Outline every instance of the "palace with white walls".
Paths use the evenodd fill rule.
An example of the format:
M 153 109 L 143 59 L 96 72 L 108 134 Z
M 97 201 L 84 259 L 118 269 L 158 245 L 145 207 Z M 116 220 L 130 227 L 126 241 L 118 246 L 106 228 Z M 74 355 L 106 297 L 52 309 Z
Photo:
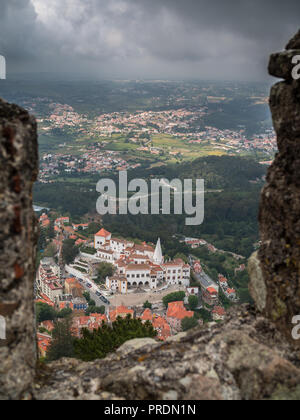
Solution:
M 139 288 L 153 290 L 164 285 L 182 285 L 188 287 L 190 284 L 190 266 L 180 259 L 177 259 L 173 261 L 165 262 L 162 251 L 161 242 L 159 238 L 155 247 L 147 244 L 138 245 L 133 242 L 111 237 L 113 235 L 104 229 L 102 229 L 94 236 L 94 246 L 97 251 L 96 258 L 101 261 L 111 263 L 116 269 L 114 276 L 106 278 L 106 288 L 111 291 L 117 291 L 125 295 L 130 290 Z

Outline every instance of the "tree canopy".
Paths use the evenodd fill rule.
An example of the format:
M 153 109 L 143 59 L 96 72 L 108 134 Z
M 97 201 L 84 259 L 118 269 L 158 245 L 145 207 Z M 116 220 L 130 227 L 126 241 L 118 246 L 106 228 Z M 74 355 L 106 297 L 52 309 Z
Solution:
M 63 244 L 62 253 L 65 264 L 71 264 L 79 253 L 79 248 L 75 245 L 75 241 L 70 239 L 68 239 L 63 242 Z
M 191 311 L 192 309 L 192 311 L 196 309 L 199 303 L 199 300 L 197 296 L 192 295 L 190 296 L 189 297 L 188 301 L 189 303 L 189 307 Z
M 104 263 L 99 264 L 98 269 L 98 273 L 96 282 L 99 284 L 105 282 L 106 278 L 106 277 L 110 277 L 113 275 L 114 271 L 115 270 L 113 265 L 112 264 L 103 262 Z
M 163 302 L 166 308 L 167 306 L 168 308 L 168 304 L 172 302 L 183 301 L 184 301 L 185 297 L 185 292 L 175 292 L 168 295 L 163 298 Z
M 57 314 L 54 308 L 44 303 L 39 302 L 39 303 L 36 304 L 36 315 L 37 323 L 40 323 L 46 321 L 54 321 L 56 318 Z
M 152 309 L 152 305 L 148 300 L 144 303 L 144 306 L 143 304 L 144 309 Z
M 137 338 L 145 338 L 147 337 L 154 338 L 157 334 L 152 325 L 148 320 L 144 325 L 140 319 L 132 319 L 130 315 L 123 319 L 119 317 L 111 326 L 104 323 L 99 329 L 92 332 L 88 330 L 83 330 L 83 338 L 76 340 L 74 345 L 75 349 L 75 356 L 84 361 L 91 361 L 104 358 L 110 353 L 115 351 L 123 344 L 127 341 Z
M 58 360 L 64 357 L 70 358 L 74 357 L 74 343 L 75 339 L 71 333 L 71 318 L 67 318 L 61 321 L 57 321 L 55 324 L 55 328 L 52 332 L 53 339 L 48 350 L 46 359 L 48 362 Z
M 191 318 L 187 317 L 183 319 L 181 323 L 182 327 L 182 329 L 184 332 L 196 327 L 198 324 L 198 322 L 196 318 L 194 317 Z

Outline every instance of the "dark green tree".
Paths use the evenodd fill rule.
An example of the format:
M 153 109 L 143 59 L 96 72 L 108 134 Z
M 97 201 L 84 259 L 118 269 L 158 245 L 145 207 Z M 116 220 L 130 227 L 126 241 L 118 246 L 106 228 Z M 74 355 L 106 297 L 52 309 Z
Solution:
M 75 339 L 71 333 L 71 318 L 69 317 L 65 319 L 55 323 L 55 328 L 52 333 L 53 340 L 52 341 L 47 354 L 46 360 L 50 362 L 53 361 L 58 360 L 64 357 L 70 358 L 74 357 L 74 343 Z
M 182 259 L 187 265 L 188 261 L 188 258 L 185 254 L 181 253 L 177 253 L 174 257 L 174 259 Z
M 52 219 L 50 222 L 50 224 L 47 230 L 47 235 L 49 239 L 54 239 L 55 237 L 54 222 Z
M 65 264 L 71 264 L 79 253 L 79 248 L 75 245 L 75 241 L 70 239 L 68 239 L 63 242 L 63 244 L 62 253 Z
M 152 309 L 152 304 L 148 301 L 146 301 L 143 306 L 145 310 L 146 309 Z
M 191 297 L 190 295 L 188 301 L 189 303 L 189 307 L 191 311 L 192 309 L 192 311 L 196 309 L 198 305 L 199 301 L 198 297 L 193 295 L 191 295 Z
M 110 353 L 114 352 L 123 344 L 127 341 L 132 339 L 149 337 L 154 338 L 157 334 L 150 322 L 143 324 L 140 319 L 132 319 L 129 314 L 126 319 L 119 318 L 110 326 L 104 323 L 99 329 L 92 332 L 88 330 L 83 330 L 83 339 L 76 339 L 74 347 L 75 347 L 75 356 L 84 361 L 91 361 L 104 358 Z
M 37 323 L 40 323 L 44 321 L 52 321 L 56 319 L 57 314 L 54 308 L 44 303 L 39 302 L 39 303 L 36 304 L 36 315 Z
M 198 311 L 197 312 L 201 318 L 205 323 L 210 322 L 212 322 L 213 319 L 211 313 L 208 311 L 204 309 L 202 309 Z
M 86 316 L 90 316 L 90 314 L 100 314 L 104 315 L 106 310 L 105 307 L 105 306 L 98 307 L 96 306 L 89 306 L 85 313 Z
M 57 252 L 56 245 L 55 247 L 54 243 L 49 243 L 45 250 L 43 254 L 43 257 L 47 257 L 54 258 L 56 256 Z
M 40 229 L 39 237 L 38 238 L 38 242 L 37 246 L 39 251 L 44 250 L 46 248 L 47 244 L 47 239 L 46 230 L 44 229 Z
M 114 267 L 112 264 L 103 262 L 105 263 L 101 263 L 98 268 L 98 273 L 96 282 L 99 284 L 105 282 L 106 278 L 106 277 L 110 277 L 113 275 L 114 271 Z
M 66 308 L 62 309 L 59 313 L 58 311 L 57 318 L 61 319 L 69 317 L 73 312 L 71 308 Z
M 198 324 L 198 322 L 196 318 L 192 317 L 192 318 L 187 317 L 183 319 L 181 323 L 183 332 L 184 331 L 187 331 L 191 329 L 196 327 Z
M 175 292 L 168 295 L 163 298 L 163 302 L 166 308 L 167 306 L 168 308 L 168 304 L 172 302 L 183 301 L 184 301 L 185 297 L 185 292 Z
M 94 235 L 101 229 L 101 225 L 97 223 L 92 222 L 91 224 L 90 222 L 88 229 L 86 229 L 86 233 L 89 234 Z
M 91 299 L 90 294 L 90 293 L 86 291 L 86 292 L 83 293 L 83 297 L 85 298 L 88 303 L 89 303 Z

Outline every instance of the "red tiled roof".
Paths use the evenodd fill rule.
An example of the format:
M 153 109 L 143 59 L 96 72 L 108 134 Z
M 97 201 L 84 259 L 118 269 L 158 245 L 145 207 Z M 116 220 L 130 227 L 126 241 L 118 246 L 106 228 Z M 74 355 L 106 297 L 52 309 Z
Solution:
M 66 309 L 70 309 L 69 308 L 73 310 L 74 308 L 74 306 L 72 302 L 60 302 L 59 304 L 59 308 L 60 310 L 68 308 Z
M 41 295 L 41 299 L 38 299 L 34 302 L 39 303 L 44 303 L 48 305 L 53 307 L 55 306 L 54 304 L 46 295 L 42 294 Z
M 106 238 L 110 236 L 111 234 L 111 233 L 107 231 L 103 228 L 94 236 L 98 236 Z
M 155 317 L 152 323 L 153 327 L 158 331 L 158 336 L 157 338 L 162 341 L 166 341 L 171 335 L 171 329 L 169 325 L 166 320 L 162 317 L 157 317 L 156 319 Z
M 216 289 L 212 287 L 208 287 L 207 289 L 208 293 L 212 294 L 210 295 L 217 294 L 217 290 Z
M 212 312 L 215 314 L 219 315 L 220 316 L 225 316 L 226 314 L 226 312 L 224 308 L 217 306 L 216 306 Z
M 235 294 L 236 293 L 235 289 L 227 289 L 227 293 L 230 294 Z
M 129 266 L 128 264 L 126 271 L 139 271 L 137 270 L 151 271 L 150 266 L 145 264 L 130 264 Z
M 69 284 L 68 285 L 77 283 L 78 281 L 77 279 L 73 277 L 74 278 L 69 278 L 65 280 L 65 283 Z
M 194 316 L 194 312 L 192 311 L 187 311 L 184 306 L 184 304 L 181 300 L 180 302 L 175 302 L 169 303 L 168 307 L 167 316 L 169 318 L 176 318 L 180 320 L 181 320 L 187 317 L 190 318 L 191 318 Z
M 150 309 L 146 309 L 143 314 L 141 318 L 141 320 L 146 321 L 152 321 L 153 317 L 152 311 Z
M 45 353 L 47 353 L 47 351 L 51 343 L 52 339 L 52 338 L 46 335 L 38 333 L 37 336 L 38 346 L 41 351 Z
M 110 318 L 113 323 L 118 317 L 119 316 L 126 315 L 130 314 L 132 316 L 134 315 L 134 311 L 124 306 L 120 306 L 116 308 L 116 310 L 111 311 L 110 314 Z
M 92 314 L 90 315 L 91 317 L 96 319 L 96 322 L 101 323 L 104 321 L 104 322 L 108 322 L 108 320 L 106 316 L 107 315 L 97 314 Z

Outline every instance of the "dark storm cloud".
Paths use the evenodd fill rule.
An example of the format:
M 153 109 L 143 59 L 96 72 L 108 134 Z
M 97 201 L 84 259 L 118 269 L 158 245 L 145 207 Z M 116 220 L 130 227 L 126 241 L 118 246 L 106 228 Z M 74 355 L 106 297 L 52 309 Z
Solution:
M 299 0 L 287 0 L 283 1 L 271 0 L 139 0 L 0 0 L 0 54 L 6 55 L 13 71 L 77 71 L 100 77 L 139 78 L 179 78 L 190 77 L 228 79 L 252 79 L 264 77 L 269 53 L 282 48 L 299 27 L 300 5 Z
M 37 41 L 38 36 L 36 32 L 37 27 L 36 22 L 36 14 L 30 0 L 0 0 L 0 53 L 5 55 L 9 59 L 19 62 L 31 56 L 38 46 Z

